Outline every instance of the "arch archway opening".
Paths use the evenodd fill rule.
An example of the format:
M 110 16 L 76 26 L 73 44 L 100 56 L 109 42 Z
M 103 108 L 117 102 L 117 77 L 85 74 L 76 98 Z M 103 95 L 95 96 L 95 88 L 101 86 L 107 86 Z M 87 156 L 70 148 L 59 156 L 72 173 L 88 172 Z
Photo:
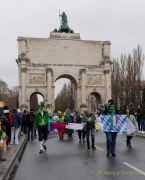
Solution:
M 76 110 L 77 99 L 76 94 L 77 83 L 75 79 L 75 78 L 71 77 L 73 76 L 67 75 L 63 75 L 59 76 L 56 80 L 55 85 L 55 111 L 63 111 L 63 112 L 68 108 L 72 111 Z
M 89 94 L 87 101 L 88 108 L 93 111 L 95 111 L 99 108 L 102 103 L 101 95 L 100 94 L 96 92 L 93 92 Z
M 44 98 L 42 94 L 38 92 L 34 92 L 36 93 L 32 93 L 32 95 L 30 97 L 30 109 L 34 109 L 32 110 L 37 111 L 39 109 L 39 105 L 41 101 L 44 101 Z

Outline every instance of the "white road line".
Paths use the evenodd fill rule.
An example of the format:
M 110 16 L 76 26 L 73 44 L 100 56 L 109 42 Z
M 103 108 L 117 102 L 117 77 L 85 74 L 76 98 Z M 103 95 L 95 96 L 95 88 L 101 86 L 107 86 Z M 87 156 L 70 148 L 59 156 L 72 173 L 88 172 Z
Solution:
M 145 176 L 145 172 L 141 170 L 130 164 L 126 162 L 123 162 L 123 164 L 138 172 L 138 173 L 143 175 L 144 176 Z
M 101 151 L 103 151 L 105 150 L 101 148 L 96 145 L 95 146 L 96 148 Z

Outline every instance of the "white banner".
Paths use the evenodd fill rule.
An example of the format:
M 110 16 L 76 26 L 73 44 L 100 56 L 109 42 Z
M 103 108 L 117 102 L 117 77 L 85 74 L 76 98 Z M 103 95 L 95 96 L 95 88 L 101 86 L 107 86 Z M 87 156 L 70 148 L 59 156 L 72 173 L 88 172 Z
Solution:
M 80 124 L 76 123 L 69 123 L 66 125 L 66 129 L 80 130 L 82 130 L 83 129 L 85 124 L 84 123 Z

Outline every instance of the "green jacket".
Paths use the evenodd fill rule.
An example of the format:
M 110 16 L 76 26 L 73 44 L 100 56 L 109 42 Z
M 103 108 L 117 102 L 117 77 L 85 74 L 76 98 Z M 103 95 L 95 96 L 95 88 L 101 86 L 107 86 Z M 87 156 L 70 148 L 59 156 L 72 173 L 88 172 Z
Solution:
M 71 113 L 69 112 L 66 113 L 65 111 L 64 116 L 64 122 L 69 123 L 71 123 Z
M 43 115 L 42 117 L 41 112 L 42 111 L 38 110 L 35 115 L 34 126 L 36 128 L 39 126 L 47 125 L 50 121 L 50 119 L 49 114 L 47 110 L 43 110 Z
M 84 115 L 84 121 L 86 124 L 86 128 L 91 129 L 95 128 L 95 121 L 96 119 L 94 114 L 93 114 L 90 116 Z
M 63 123 L 64 122 L 64 118 L 59 118 L 59 117 L 55 120 L 58 122 L 62 122 Z

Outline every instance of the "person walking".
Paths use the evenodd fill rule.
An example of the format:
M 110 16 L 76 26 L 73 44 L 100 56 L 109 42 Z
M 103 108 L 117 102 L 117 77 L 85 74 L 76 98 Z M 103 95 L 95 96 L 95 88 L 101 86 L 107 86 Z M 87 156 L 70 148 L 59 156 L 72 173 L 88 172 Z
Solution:
M 25 110 L 24 109 L 22 116 L 22 120 L 21 131 L 25 134 L 26 134 L 27 128 L 26 129 L 26 124 L 28 112 Z
M 142 130 L 141 123 L 141 109 L 139 104 L 136 111 L 136 119 L 138 124 L 138 128 L 140 132 Z
M 62 112 L 60 111 L 58 111 L 57 114 L 56 122 L 59 123 L 60 126 L 64 126 L 64 117 Z M 62 140 L 64 135 L 64 128 L 60 127 L 59 129 L 58 127 L 58 132 L 60 140 Z
M 42 154 L 44 149 L 46 152 L 47 148 L 46 145 L 48 130 L 48 124 L 50 119 L 48 111 L 44 109 L 45 105 L 45 102 L 41 101 L 43 102 L 40 102 L 39 110 L 37 111 L 35 115 L 34 126 L 36 129 L 38 126 L 38 133 L 40 146 L 40 150 L 39 153 Z
M 27 116 L 26 120 L 27 132 L 27 139 L 29 142 L 30 139 L 30 135 L 31 137 L 31 141 L 33 141 L 34 137 L 33 130 L 34 126 L 34 122 L 35 116 L 33 109 L 30 109 L 30 111 Z
M 84 114 L 84 121 L 86 124 L 86 132 L 87 146 L 89 151 L 90 147 L 90 134 L 91 136 L 91 142 L 92 150 L 95 150 L 96 149 L 95 144 L 95 122 L 96 118 L 94 114 L 92 112 L 88 111 Z
M 115 149 L 117 134 L 117 132 L 105 132 L 106 136 L 106 146 L 107 152 L 106 156 L 109 157 L 110 157 L 111 154 L 113 156 L 111 157 L 116 157 Z M 116 114 L 116 109 L 112 99 L 109 99 L 108 102 L 108 106 L 107 115 L 112 115 L 112 119 Z
M 127 119 L 127 123 L 130 124 L 130 123 L 134 125 L 132 126 L 134 126 L 136 131 L 138 131 L 138 125 L 136 119 L 134 115 L 131 115 L 130 111 L 128 108 L 126 111 Z M 131 140 L 133 137 L 135 133 L 135 132 L 132 133 L 127 135 L 126 143 L 127 147 L 131 148 Z
M 5 133 L 7 134 L 8 138 L 6 142 L 7 147 L 9 143 L 10 143 L 11 137 L 11 132 L 12 118 L 11 114 L 9 110 L 8 106 L 4 106 L 3 109 L 3 113 L 5 116 L 5 126 L 6 128 Z
M 21 125 L 21 122 L 20 117 L 17 111 L 17 109 L 13 109 L 12 112 L 12 118 L 11 133 L 11 139 L 10 144 L 14 144 L 15 141 L 15 144 L 20 144 L 18 140 L 19 129 Z
M 74 118 L 71 113 L 69 109 L 70 108 L 66 108 L 66 110 L 64 114 L 64 123 L 68 124 L 69 123 L 74 123 Z M 68 140 L 72 140 L 73 138 L 72 133 L 73 135 L 74 131 L 73 129 L 67 129 L 66 127 L 65 132 L 67 135 L 68 133 Z
M 85 139 L 86 133 L 84 127 L 83 130 L 78 130 L 79 143 L 81 143 L 82 139 L 84 144 L 85 141 Z M 76 123 L 81 124 L 83 123 L 83 116 L 82 116 L 76 111 L 75 110 L 74 116 Z

